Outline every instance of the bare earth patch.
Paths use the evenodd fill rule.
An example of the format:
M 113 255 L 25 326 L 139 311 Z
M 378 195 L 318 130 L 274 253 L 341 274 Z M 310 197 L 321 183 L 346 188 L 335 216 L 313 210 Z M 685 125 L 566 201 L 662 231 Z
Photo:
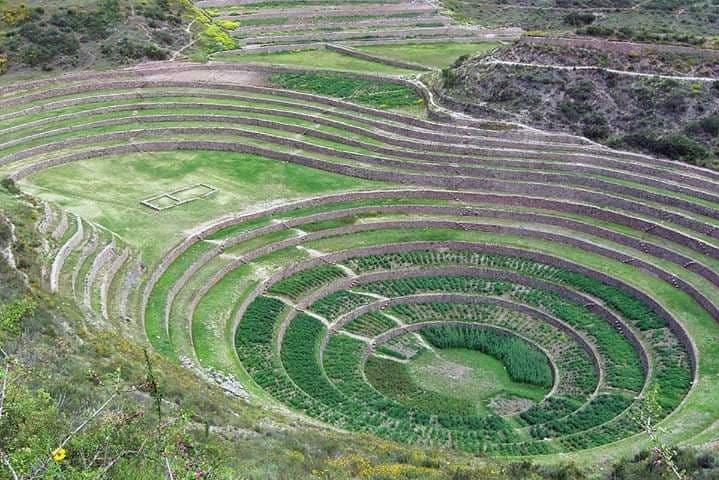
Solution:
M 259 86 L 265 86 L 267 74 L 259 72 L 243 71 L 227 71 L 208 69 L 206 70 L 174 71 L 155 73 L 142 77 L 148 80 L 157 81 L 167 80 L 178 81 L 188 81 L 193 82 L 197 81 L 206 82 L 229 83 L 234 83 L 242 85 Z
M 488 405 L 495 413 L 501 416 L 509 416 L 518 414 L 528 409 L 534 405 L 533 401 L 525 398 L 499 395 L 491 400 Z
M 469 367 L 465 366 L 449 361 L 441 359 L 432 364 L 421 368 L 428 373 L 435 375 L 444 376 L 453 380 L 459 380 L 468 378 L 471 374 L 473 370 Z

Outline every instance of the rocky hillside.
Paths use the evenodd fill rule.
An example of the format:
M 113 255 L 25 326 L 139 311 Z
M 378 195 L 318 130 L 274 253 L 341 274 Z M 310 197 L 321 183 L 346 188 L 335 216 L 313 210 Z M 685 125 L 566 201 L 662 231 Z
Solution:
M 85 2 L 81 0 L 70 2 L 28 2 L 11 0 L 4 3 L 0 1 L 0 73 L 42 69 L 48 71 L 117 65 L 147 60 L 162 60 L 168 58 L 190 40 L 185 24 L 190 21 L 188 11 L 191 5 L 183 0 L 152 0 L 141 2 L 133 0 L 102 0 L 98 2 Z
M 544 37 L 525 37 L 520 41 L 497 51 L 492 56 L 493 60 L 522 63 L 570 66 L 588 66 L 642 73 L 658 74 L 674 76 L 719 77 L 719 52 L 689 47 L 679 47 L 663 45 L 648 45 L 606 41 L 594 39 L 573 39 L 567 38 L 555 39 Z
M 699 165 L 716 167 L 719 141 L 719 82 L 689 81 L 658 77 L 623 74 L 603 69 L 550 68 L 545 66 L 518 65 L 469 58 L 444 71 L 436 86 L 445 103 L 489 118 L 515 121 L 546 129 L 571 132 L 611 146 L 631 149 Z M 510 50 L 507 54 L 498 53 L 499 58 L 513 58 L 517 61 L 533 63 L 539 57 L 544 62 L 562 62 L 548 51 L 529 54 Z M 583 55 L 583 64 L 599 66 L 597 60 Z M 606 63 L 619 68 L 620 59 L 610 58 Z M 571 62 L 576 51 L 566 58 Z
M 443 0 L 444 6 L 453 11 L 455 16 L 487 26 L 517 26 L 529 31 L 590 35 L 596 37 L 654 43 L 669 43 L 718 47 L 716 33 L 719 28 L 719 4 L 712 1 L 646 0 L 605 0 L 601 1 L 569 0 L 491 0 L 479 2 L 472 0 Z

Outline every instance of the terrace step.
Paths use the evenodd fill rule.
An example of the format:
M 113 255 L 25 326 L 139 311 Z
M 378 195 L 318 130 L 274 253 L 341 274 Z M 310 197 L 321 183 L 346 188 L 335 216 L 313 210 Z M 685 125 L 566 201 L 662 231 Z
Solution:
M 423 14 L 421 15 L 433 14 L 437 12 L 437 8 L 429 3 L 407 3 L 401 4 L 368 4 L 315 6 L 301 7 L 264 8 L 231 15 L 226 14 L 219 17 L 249 21 L 272 19 L 320 17 L 321 18 L 362 16 L 377 17 L 396 15 Z M 234 0 L 201 0 L 196 3 L 200 8 L 217 7 L 225 7 L 233 5 Z
M 66 261 L 69 255 L 79 247 L 82 243 L 84 236 L 83 222 L 79 216 L 72 215 L 74 218 L 76 224 L 75 231 L 65 244 L 61 246 L 54 258 L 50 271 L 49 286 L 51 292 L 56 293 L 59 288 L 59 281 L 61 272 Z
M 484 32 L 480 30 L 449 26 L 451 27 L 425 27 L 409 29 L 399 29 L 391 28 L 379 30 L 345 30 L 338 32 L 318 32 L 287 35 L 269 35 L 254 37 L 246 37 L 242 39 L 245 45 L 297 44 L 312 42 L 332 42 L 369 39 L 377 40 L 382 39 L 401 39 L 405 41 L 410 41 L 416 38 L 440 37 L 445 41 L 449 41 L 458 37 L 470 37 L 478 39 L 493 38 L 487 35 L 495 35 L 495 32 Z
M 110 287 L 118 272 L 128 260 L 130 256 L 130 250 L 127 248 L 123 249 L 121 254 L 115 256 L 115 257 L 104 273 L 100 287 L 100 298 L 101 312 L 104 319 L 108 320 L 110 319 L 109 310 L 109 304 L 110 300 L 108 297 Z
M 260 34 L 266 35 L 277 32 L 288 32 L 307 31 L 316 29 L 329 30 L 335 29 L 340 30 L 348 27 L 376 29 L 390 27 L 414 26 L 425 24 L 452 25 L 453 21 L 451 18 L 439 15 L 419 15 L 421 16 L 393 18 L 380 18 L 350 22 L 339 22 L 313 21 L 307 18 L 289 19 L 287 23 L 279 25 L 245 26 L 242 25 L 232 32 L 238 37 L 249 36 Z

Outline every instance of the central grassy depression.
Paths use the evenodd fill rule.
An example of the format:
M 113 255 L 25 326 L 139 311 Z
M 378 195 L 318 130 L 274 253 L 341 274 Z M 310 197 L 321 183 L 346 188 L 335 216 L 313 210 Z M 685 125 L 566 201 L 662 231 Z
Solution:
M 367 378 L 378 390 L 401 402 L 434 414 L 446 414 L 483 415 L 490 414 L 511 415 L 521 412 L 542 399 L 550 392 L 553 381 L 552 367 L 546 355 L 537 348 L 519 337 L 503 332 L 481 328 L 446 326 L 427 328 L 403 335 L 420 335 L 430 348 L 419 349 L 413 357 L 404 363 L 380 357 L 372 357 L 367 361 L 366 372 Z
M 473 405 L 477 414 L 496 413 L 506 413 L 505 409 L 517 405 L 529 406 L 535 401 L 540 401 L 551 390 L 547 387 L 512 381 L 508 373 L 507 367 L 498 359 L 478 351 L 464 348 L 439 349 L 436 353 L 424 351 L 411 360 L 407 366 L 410 378 L 418 385 L 427 390 L 440 394 L 445 394 L 459 401 Z

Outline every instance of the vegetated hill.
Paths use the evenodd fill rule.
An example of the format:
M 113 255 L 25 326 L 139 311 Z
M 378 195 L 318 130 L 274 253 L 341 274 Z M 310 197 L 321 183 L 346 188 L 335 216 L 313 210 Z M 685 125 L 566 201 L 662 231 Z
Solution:
M 51 70 L 110 66 L 147 60 L 164 60 L 189 41 L 189 34 L 185 31 L 190 3 L 185 0 L 102 0 L 98 2 L 79 0 L 68 2 L 11 1 L 0 2 L 0 73 L 36 69 Z
M 512 120 L 551 130 L 572 132 L 614 147 L 639 151 L 703 166 L 716 167 L 719 151 L 719 82 L 684 81 L 655 77 L 632 76 L 599 69 L 564 69 L 491 63 L 478 59 L 466 59 L 445 70 L 436 85 L 445 102 L 474 113 L 496 119 Z
M 461 18 L 487 26 L 518 26 L 528 30 L 557 31 L 609 38 L 647 42 L 674 43 L 715 46 L 719 29 L 719 6 L 716 2 L 704 0 L 687 1 L 671 0 L 610 0 L 596 1 L 574 0 L 488 0 L 480 2 L 468 0 L 444 0 L 443 4 Z
M 553 39 L 542 37 L 526 37 L 521 40 L 505 48 L 500 49 L 492 54 L 492 59 L 511 62 L 550 65 L 575 66 L 591 66 L 626 71 L 674 76 L 719 77 L 719 50 L 715 53 L 706 50 L 678 47 L 681 51 L 674 51 L 677 47 L 661 45 L 637 48 L 632 44 L 619 44 L 593 39 L 592 42 L 597 44 L 597 48 L 582 45 L 583 41 L 578 39 L 579 46 L 569 46 L 575 40 Z M 566 41 L 569 45 L 562 45 Z

